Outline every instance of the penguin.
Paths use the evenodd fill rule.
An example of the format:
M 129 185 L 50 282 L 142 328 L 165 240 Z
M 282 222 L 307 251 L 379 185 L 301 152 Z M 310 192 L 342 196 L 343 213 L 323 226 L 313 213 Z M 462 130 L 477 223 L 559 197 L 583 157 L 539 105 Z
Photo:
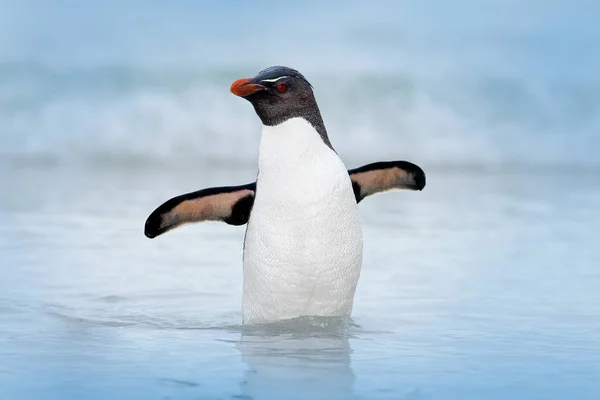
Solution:
M 393 189 L 423 190 L 426 182 L 425 172 L 418 166 L 406 161 L 391 161 L 377 162 L 348 170 L 330 142 L 311 84 L 299 71 L 288 67 L 274 66 L 261 71 L 253 78 L 237 79 L 229 91 L 251 103 L 262 124 L 256 181 L 245 185 L 208 188 L 175 197 L 167 201 L 150 214 L 145 224 L 145 236 L 154 238 L 183 224 L 206 221 L 221 221 L 231 225 L 247 225 L 243 249 L 243 287 L 242 324 L 267 323 L 304 316 L 351 316 L 354 297 L 362 266 L 363 240 L 358 204 L 368 196 Z

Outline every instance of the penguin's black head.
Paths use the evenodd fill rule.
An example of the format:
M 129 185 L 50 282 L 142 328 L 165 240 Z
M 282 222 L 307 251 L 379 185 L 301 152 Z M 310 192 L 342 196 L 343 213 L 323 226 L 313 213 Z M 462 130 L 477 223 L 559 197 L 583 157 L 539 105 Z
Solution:
M 280 66 L 274 66 L 261 71 L 253 78 L 244 78 L 236 80 L 232 85 L 230 90 L 234 94 L 244 98 L 250 102 L 264 125 L 273 126 L 295 117 L 301 117 L 306 119 L 314 125 L 317 124 L 322 125 L 320 114 L 311 85 L 301 73 L 291 68 Z

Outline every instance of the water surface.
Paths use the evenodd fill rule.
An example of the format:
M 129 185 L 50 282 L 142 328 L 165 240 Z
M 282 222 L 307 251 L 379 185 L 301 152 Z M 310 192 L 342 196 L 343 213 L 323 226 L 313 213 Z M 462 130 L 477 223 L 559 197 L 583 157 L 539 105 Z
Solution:
M 360 206 L 365 236 L 364 266 L 351 320 L 305 318 L 265 327 L 241 327 L 241 259 L 244 228 L 212 223 L 187 226 L 151 241 L 142 235 L 146 215 L 169 196 L 211 185 L 245 183 L 255 175 L 251 168 L 230 169 L 201 165 L 195 170 L 163 170 L 158 167 L 96 168 L 78 169 L 34 165 L 2 168 L 3 194 L 0 198 L 0 399 L 136 398 L 157 399 L 306 399 L 596 399 L 600 394 L 600 337 L 599 250 L 595 240 L 600 201 L 597 171 L 540 170 L 532 171 L 431 170 L 427 187 L 423 192 L 393 192 L 366 199 Z

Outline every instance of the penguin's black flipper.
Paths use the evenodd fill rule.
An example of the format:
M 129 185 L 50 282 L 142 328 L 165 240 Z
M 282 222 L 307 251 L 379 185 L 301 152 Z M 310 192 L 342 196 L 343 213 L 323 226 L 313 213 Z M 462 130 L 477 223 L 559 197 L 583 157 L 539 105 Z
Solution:
M 348 171 L 351 179 L 357 204 L 366 197 L 376 193 L 394 189 L 422 190 L 425 187 L 426 179 L 424 171 L 418 166 L 412 163 L 405 161 L 390 161 L 386 162 L 378 162 L 370 164 L 354 169 Z
M 184 224 L 205 221 L 222 221 L 231 225 L 242 225 L 247 223 L 253 206 L 256 187 L 256 182 L 239 186 L 209 188 L 181 195 L 168 200 L 151 213 L 146 222 L 144 233 L 149 238 L 153 238 Z
M 147 237 L 153 238 L 184 224 L 205 221 L 221 221 L 231 225 L 242 225 L 248 222 L 253 205 L 256 191 L 256 181 L 247 185 L 209 188 L 181 195 L 168 200 L 156 209 L 147 219 L 144 232 Z M 422 190 L 426 181 L 425 174 L 421 168 L 414 164 L 404 161 L 390 161 L 373 163 L 348 171 L 351 179 L 357 204 L 366 197 L 379 192 L 395 189 Z

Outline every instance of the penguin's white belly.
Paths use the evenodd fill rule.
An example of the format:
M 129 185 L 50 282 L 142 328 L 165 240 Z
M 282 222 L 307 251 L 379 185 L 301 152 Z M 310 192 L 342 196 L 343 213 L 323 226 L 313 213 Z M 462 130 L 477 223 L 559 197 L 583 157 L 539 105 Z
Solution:
M 243 318 L 245 323 L 267 322 L 309 315 L 330 316 L 350 315 L 362 262 L 362 234 L 357 206 L 346 168 L 335 152 L 325 145 L 312 126 L 302 119 L 293 119 L 275 127 L 263 127 L 256 197 L 247 229 L 244 250 Z

